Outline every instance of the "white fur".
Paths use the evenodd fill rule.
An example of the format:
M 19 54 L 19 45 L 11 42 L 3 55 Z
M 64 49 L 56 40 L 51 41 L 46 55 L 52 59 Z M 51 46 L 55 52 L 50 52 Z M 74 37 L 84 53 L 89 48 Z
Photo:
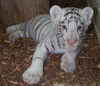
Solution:
M 29 84 L 33 84 L 39 82 L 41 77 L 42 77 L 43 73 L 43 64 L 44 60 L 43 60 L 46 56 L 46 48 L 45 50 L 44 45 L 43 46 L 42 44 L 40 48 L 40 44 L 39 44 L 33 56 L 33 58 L 31 66 L 24 72 L 22 76 L 24 81 L 28 83 Z M 39 59 L 37 57 L 44 57 Z M 36 58 L 37 58 L 37 59 L 36 60 Z
M 33 62 L 35 63 L 31 63 L 33 64 L 24 72 L 22 76 L 24 81 L 28 83 L 29 84 L 33 84 L 39 82 L 41 77 L 42 77 L 43 73 L 43 61 L 40 59 L 38 59 Z
M 92 8 L 90 7 L 85 7 L 82 11 L 83 16 L 85 19 L 86 24 L 89 25 L 91 23 L 91 19 L 93 16 L 94 12 Z
M 64 70 L 65 72 L 73 72 L 75 69 L 76 68 L 76 65 L 75 65 L 75 59 L 77 55 L 77 52 L 79 52 L 79 49 L 78 48 L 81 48 L 78 46 L 79 45 L 79 43 L 81 43 L 81 42 L 79 42 L 79 37 L 80 37 L 81 31 L 80 31 L 78 33 L 77 28 L 78 28 L 78 26 L 80 26 L 80 22 L 77 23 L 73 21 L 71 21 L 68 25 L 68 21 L 70 17 L 71 17 L 72 15 L 69 15 L 67 16 L 67 20 L 64 21 L 65 24 L 67 28 L 67 31 L 64 30 L 63 28 L 63 31 L 62 31 L 64 36 L 62 37 L 61 38 L 59 37 L 59 42 L 58 41 L 56 37 L 55 33 L 52 33 L 56 31 L 57 32 L 57 28 L 55 28 L 55 25 L 58 24 L 58 22 L 64 20 L 64 12 L 65 12 L 65 10 L 56 5 L 54 5 L 53 7 L 51 7 L 51 9 L 50 9 L 50 15 L 42 15 L 35 18 L 35 20 L 34 19 L 30 20 L 27 25 L 24 24 L 25 26 L 30 27 L 25 29 L 27 31 L 25 32 L 26 37 L 31 37 L 29 36 L 29 32 L 34 31 L 30 34 L 33 35 L 32 37 L 34 38 L 34 34 L 37 35 L 36 38 L 39 41 L 39 43 L 35 51 L 34 55 L 33 55 L 32 63 L 31 66 L 23 73 L 22 77 L 24 81 L 29 84 L 34 84 L 34 83 L 38 83 L 43 75 L 43 63 L 44 63 L 44 59 L 47 57 L 47 53 L 63 53 L 64 55 L 62 56 L 62 59 L 61 59 L 61 64 L 60 64 L 62 70 Z M 23 24 L 20 24 L 13 26 L 7 28 L 7 33 L 10 34 L 9 38 L 11 38 L 14 42 L 16 39 L 20 37 L 24 37 L 24 32 L 22 33 L 22 30 L 19 30 L 19 29 L 24 29 L 24 27 L 22 28 L 22 26 Z M 87 7 L 83 9 L 80 9 L 80 16 L 81 16 L 80 20 L 84 21 L 85 22 L 84 27 L 88 27 L 88 25 L 91 23 L 91 19 L 93 15 L 93 11 L 92 8 L 89 7 Z M 39 26 L 41 28 L 43 29 L 41 33 L 39 33 L 41 29 L 39 29 L 39 31 L 36 32 L 34 32 L 37 28 L 39 24 L 41 24 L 41 22 L 42 20 L 46 19 L 46 22 L 44 24 L 43 23 L 41 27 Z M 72 46 L 70 46 L 70 43 L 68 43 L 69 40 L 73 40 L 75 43 Z M 41 37 L 38 39 L 38 35 L 37 34 L 41 34 L 44 33 L 45 35 L 39 35 Z M 36 22 L 37 20 L 40 20 L 39 22 L 36 23 L 33 23 Z M 45 25 L 45 24 L 47 24 L 47 22 L 49 22 L 49 24 L 48 25 Z M 64 47 L 62 43 L 64 43 L 65 45 Z M 42 28 L 42 26 L 44 26 L 45 25 L 45 27 Z M 50 16 L 51 16 L 51 20 L 50 20 Z M 52 23 L 50 23 L 52 19 Z M 33 29 L 33 25 L 35 29 Z M 70 8 L 67 8 L 67 9 L 70 9 Z M 53 23 L 54 23 L 54 26 L 53 26 Z M 46 32 L 45 34 L 44 32 Z M 19 34 L 21 35 L 19 36 Z M 53 43 L 52 42 L 53 41 Z M 59 45 L 58 44 L 59 43 Z
M 55 5 L 53 6 L 52 6 L 50 10 L 51 20 L 55 23 L 57 23 L 61 17 L 62 13 L 62 10 L 59 6 Z
M 13 28 L 16 28 L 16 30 L 20 30 L 19 29 L 21 26 L 21 24 L 16 24 L 18 25 L 9 26 L 6 30 L 7 34 L 9 34 L 15 32 L 15 29 Z
M 76 69 L 75 60 L 76 54 L 72 52 L 71 52 L 64 54 L 62 57 L 60 66 L 62 67 L 60 68 L 66 72 L 72 72 Z
M 44 60 L 43 60 L 46 56 L 47 52 L 44 46 L 45 46 L 45 43 L 40 44 L 42 43 L 40 43 L 37 48 L 33 56 L 33 58 L 31 66 L 24 72 L 22 76 L 24 81 L 28 83 L 29 84 L 33 84 L 39 82 L 41 78 L 43 75 L 43 64 Z M 66 72 L 72 72 L 76 69 L 75 60 L 77 54 L 74 52 L 76 52 L 75 50 L 78 44 L 76 43 L 73 48 L 73 45 L 72 47 L 67 44 L 69 43 L 66 43 L 66 48 L 65 50 L 61 50 L 61 48 L 59 51 L 59 48 L 52 52 L 63 53 L 61 52 L 65 53 L 62 57 L 60 66 L 62 67 L 60 68 Z M 66 33 L 65 38 L 63 39 L 68 40 L 66 39 L 71 40 L 75 40 L 77 39 L 78 41 L 78 37 L 76 32 L 77 30 L 77 26 L 75 22 L 71 22 L 69 25 L 69 27 L 67 25 L 67 28 L 69 28 L 67 32 Z M 50 11 L 51 19 L 54 23 L 58 23 L 58 22 L 61 18 L 62 17 L 62 13 L 63 13 L 61 8 L 59 6 L 55 5 L 56 6 L 51 7 Z M 82 11 L 82 13 L 85 17 L 85 21 L 87 24 L 88 25 L 89 25 L 91 20 L 90 20 L 93 15 L 93 12 L 91 8 L 87 7 L 88 8 L 84 8 Z M 48 42 L 47 44 L 48 48 L 52 51 L 52 48 L 50 42 L 50 38 L 48 38 Z M 36 57 L 40 57 L 40 59 L 39 59 Z

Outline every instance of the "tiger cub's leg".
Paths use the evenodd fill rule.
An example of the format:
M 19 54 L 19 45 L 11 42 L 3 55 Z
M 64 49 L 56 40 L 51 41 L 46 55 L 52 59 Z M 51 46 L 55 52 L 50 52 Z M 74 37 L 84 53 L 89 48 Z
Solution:
M 20 30 L 16 31 L 12 33 L 9 35 L 9 39 L 13 42 L 14 42 L 19 38 L 23 38 L 24 37 L 28 38 L 29 37 L 29 33 L 23 30 Z
M 39 82 L 41 77 L 43 76 L 43 65 L 45 57 L 47 57 L 47 51 L 44 45 L 40 45 L 40 43 L 36 49 L 35 54 L 34 52 L 32 63 L 30 67 L 24 72 L 22 76 L 24 81 L 29 84 L 33 84 Z
M 67 53 L 63 55 L 61 60 L 61 64 L 60 65 L 62 70 L 64 70 L 66 72 L 72 72 L 76 69 L 75 60 L 76 54 L 74 53 Z
M 9 26 L 6 30 L 7 34 L 10 34 L 21 29 L 22 28 L 22 24 L 16 24 L 18 25 Z

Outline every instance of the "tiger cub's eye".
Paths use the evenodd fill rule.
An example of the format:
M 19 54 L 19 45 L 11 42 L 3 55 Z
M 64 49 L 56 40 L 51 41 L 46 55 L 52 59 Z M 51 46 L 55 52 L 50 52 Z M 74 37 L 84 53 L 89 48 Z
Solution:
M 67 29 L 66 25 L 62 25 L 62 29 L 68 30 Z
M 82 26 L 78 26 L 77 31 L 81 31 L 83 28 Z

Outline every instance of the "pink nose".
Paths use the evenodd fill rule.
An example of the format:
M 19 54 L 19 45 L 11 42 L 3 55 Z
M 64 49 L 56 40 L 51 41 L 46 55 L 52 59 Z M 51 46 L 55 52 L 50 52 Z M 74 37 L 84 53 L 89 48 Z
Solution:
M 76 43 L 76 41 L 74 40 L 67 40 L 67 43 L 72 46 L 72 45 Z

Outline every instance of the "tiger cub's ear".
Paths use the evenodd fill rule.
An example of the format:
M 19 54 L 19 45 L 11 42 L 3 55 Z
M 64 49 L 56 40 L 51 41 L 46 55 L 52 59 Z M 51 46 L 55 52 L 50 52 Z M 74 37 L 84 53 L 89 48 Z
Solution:
M 61 16 L 62 12 L 62 10 L 59 6 L 55 5 L 53 6 L 52 6 L 50 10 L 51 20 L 55 22 L 58 22 Z
M 86 24 L 89 25 L 91 23 L 91 19 L 93 16 L 94 12 L 92 8 L 90 7 L 85 7 L 82 11 L 82 13 L 85 19 Z

